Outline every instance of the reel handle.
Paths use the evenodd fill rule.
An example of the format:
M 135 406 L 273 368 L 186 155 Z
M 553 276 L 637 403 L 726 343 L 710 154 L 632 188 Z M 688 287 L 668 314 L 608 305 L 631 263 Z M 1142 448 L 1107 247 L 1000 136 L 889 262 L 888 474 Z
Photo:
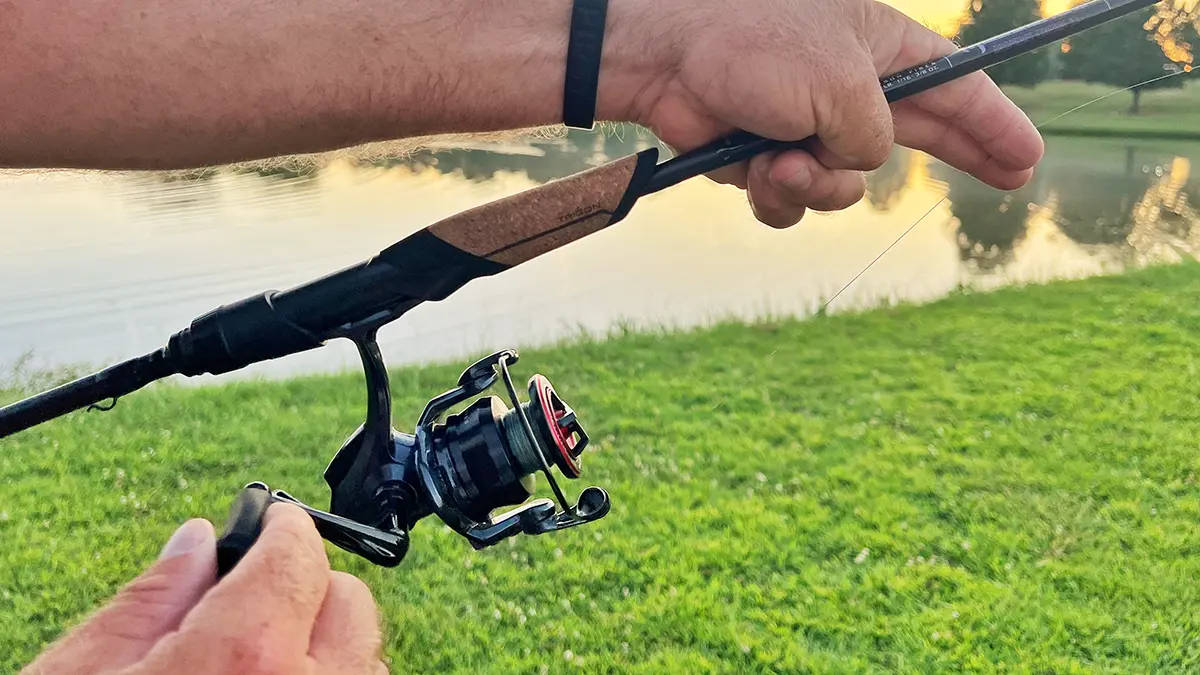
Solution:
M 393 567 L 399 564 L 406 555 L 409 544 L 407 532 L 396 529 L 386 531 L 314 509 L 281 490 L 272 491 L 265 483 L 255 482 L 244 487 L 232 504 L 224 533 L 217 540 L 218 580 L 228 574 L 246 554 L 261 534 L 267 510 L 273 502 L 290 503 L 302 509 L 311 516 L 321 537 L 342 549 L 360 556 L 379 566 Z
M 262 530 L 263 519 L 273 499 L 269 489 L 264 483 L 252 483 L 242 490 L 232 504 L 224 533 L 217 539 L 217 575 L 219 580 L 228 574 L 244 556 L 256 541 Z

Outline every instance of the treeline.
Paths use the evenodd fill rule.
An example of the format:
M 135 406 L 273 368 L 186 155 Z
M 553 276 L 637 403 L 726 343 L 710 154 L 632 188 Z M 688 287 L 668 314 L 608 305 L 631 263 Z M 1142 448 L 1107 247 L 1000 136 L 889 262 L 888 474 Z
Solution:
M 1163 77 L 1183 70 L 1190 71 L 1193 59 L 1193 46 L 1200 47 L 1200 34 L 1196 25 L 1200 20 L 1200 9 L 1193 0 L 1172 0 L 1085 32 L 1066 41 L 998 65 L 988 70 L 989 75 L 1001 85 L 1031 87 L 1051 78 L 1099 83 L 1120 88 L 1132 87 L 1131 114 L 1139 113 L 1141 94 L 1148 89 L 1184 86 L 1184 77 Z M 1041 0 L 971 0 L 955 40 L 963 46 L 985 40 L 1042 18 Z M 1073 6 L 1083 4 L 1084 0 L 1076 0 Z

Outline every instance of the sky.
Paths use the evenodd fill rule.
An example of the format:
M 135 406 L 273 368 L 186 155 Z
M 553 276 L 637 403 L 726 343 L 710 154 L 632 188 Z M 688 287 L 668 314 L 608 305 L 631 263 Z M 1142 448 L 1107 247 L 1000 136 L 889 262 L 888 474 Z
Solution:
M 934 28 L 945 34 L 952 33 L 959 19 L 964 15 L 968 0 L 881 0 L 902 11 L 913 18 Z M 1043 0 L 1043 11 L 1048 15 L 1056 14 L 1068 8 L 1072 0 Z

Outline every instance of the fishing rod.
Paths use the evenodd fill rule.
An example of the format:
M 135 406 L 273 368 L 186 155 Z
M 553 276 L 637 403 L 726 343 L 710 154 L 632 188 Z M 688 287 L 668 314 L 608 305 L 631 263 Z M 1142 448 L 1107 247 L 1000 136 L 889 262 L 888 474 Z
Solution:
M 319 511 L 261 483 L 251 483 L 236 499 L 218 548 L 220 572 L 228 572 L 256 539 L 266 507 L 273 502 L 291 502 L 308 511 L 324 538 L 381 566 L 398 565 L 407 552 L 409 531 L 424 517 L 435 515 L 479 549 L 520 533 L 540 534 L 597 521 L 610 511 L 609 494 L 599 487 L 587 487 L 572 505 L 554 478 L 551 466 L 571 480 L 581 476 L 581 455 L 589 440 L 576 415 L 544 376 L 534 375 L 527 381 L 528 401 L 521 401 L 508 368 L 519 360 L 515 350 L 500 351 L 468 367 L 455 387 L 430 401 L 411 435 L 393 430 L 387 372 L 376 339 L 377 331 L 422 303 L 443 300 L 473 280 L 495 275 L 622 221 L 640 198 L 766 152 L 806 147 L 814 138 L 786 142 L 738 132 L 659 164 L 656 148 L 454 215 L 412 235 L 367 260 L 287 291 L 268 291 L 213 310 L 172 336 L 164 347 L 0 409 L 0 439 L 81 408 L 108 410 L 121 398 L 165 377 L 225 374 L 261 362 L 315 349 L 339 337 L 355 342 L 362 360 L 368 393 L 366 420 L 335 455 L 323 474 L 332 492 L 329 512 Z M 896 102 L 1152 5 L 1158 0 L 1096 0 L 882 79 L 887 101 Z M 556 498 L 530 501 L 538 472 L 545 476 Z M 502 381 L 509 400 L 479 395 Z M 496 516 L 492 512 L 510 505 L 518 508 Z M 449 410 L 476 399 L 457 414 Z

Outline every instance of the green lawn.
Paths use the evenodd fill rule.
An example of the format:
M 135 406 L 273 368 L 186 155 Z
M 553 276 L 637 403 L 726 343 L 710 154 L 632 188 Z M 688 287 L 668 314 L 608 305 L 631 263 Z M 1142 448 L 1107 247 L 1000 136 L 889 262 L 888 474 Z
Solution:
M 1047 135 L 1078 135 L 1200 139 L 1200 86 L 1194 74 L 1179 76 L 1190 79 L 1184 88 L 1147 91 L 1142 97 L 1140 115 L 1128 115 L 1132 94 L 1122 93 L 1111 96 L 1047 124 L 1042 130 Z M 1033 88 L 1005 87 L 1008 96 L 1027 112 L 1034 123 L 1039 125 L 1082 105 L 1116 91 L 1116 87 L 1075 82 L 1048 82 Z
M 615 511 L 599 525 L 476 552 L 432 521 L 419 525 L 405 566 L 382 571 L 332 549 L 334 566 L 364 575 L 384 610 L 395 673 L 1175 673 L 1200 672 L 1200 378 L 1200 264 L 1185 264 L 1105 278 L 953 297 L 929 306 L 661 335 L 638 334 L 524 353 L 519 373 L 545 372 L 578 410 L 598 442 L 586 478 L 611 489 Z M 319 473 L 341 440 L 360 422 L 359 378 L 345 375 L 192 390 L 164 387 L 127 398 L 113 413 L 77 415 L 0 443 L 0 672 L 11 672 L 151 561 L 175 525 L 197 513 L 220 521 L 241 484 L 259 478 L 319 505 L 325 501 Z M 396 371 L 397 421 L 406 428 L 427 398 L 449 387 L 464 364 Z

